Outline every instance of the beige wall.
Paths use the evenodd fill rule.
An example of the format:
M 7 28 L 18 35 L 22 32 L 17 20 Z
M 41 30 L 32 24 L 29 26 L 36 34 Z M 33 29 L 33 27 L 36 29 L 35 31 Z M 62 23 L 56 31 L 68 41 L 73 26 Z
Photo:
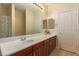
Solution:
M 63 10 L 70 9 L 79 8 L 79 3 L 51 3 L 53 4 L 49 3 L 48 6 L 48 17 L 56 17 L 59 11 L 60 12 Z
M 15 34 L 16 36 L 21 35 L 25 35 L 25 15 L 24 11 L 18 10 L 20 9 L 15 8 Z
M 48 15 L 48 5 L 44 4 L 46 3 L 41 3 L 44 7 L 44 12 L 41 14 L 45 14 L 43 16 L 44 19 L 46 19 Z
M 0 5 L 0 16 L 11 16 L 11 6 L 6 6 Z
M 31 34 L 35 33 L 35 13 L 32 11 L 28 9 L 26 9 L 26 34 Z

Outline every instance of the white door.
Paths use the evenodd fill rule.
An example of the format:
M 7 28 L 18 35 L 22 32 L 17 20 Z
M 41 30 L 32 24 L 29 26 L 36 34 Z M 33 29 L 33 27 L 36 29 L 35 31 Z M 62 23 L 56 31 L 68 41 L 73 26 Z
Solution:
M 78 34 L 77 29 L 78 31 L 78 19 L 77 10 L 68 10 L 64 12 L 63 12 L 58 15 L 58 23 L 57 21 L 58 25 L 58 34 L 59 32 L 58 36 L 60 44 L 60 47 L 65 50 L 73 52 L 77 52 L 76 53 L 78 52 L 77 48 Z

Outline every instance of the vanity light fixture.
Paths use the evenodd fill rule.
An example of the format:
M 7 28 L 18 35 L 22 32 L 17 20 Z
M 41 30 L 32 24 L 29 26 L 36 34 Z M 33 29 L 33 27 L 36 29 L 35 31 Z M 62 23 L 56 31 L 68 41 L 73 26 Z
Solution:
M 38 7 L 42 10 L 45 8 L 40 4 L 38 3 L 34 3 L 32 4 Z

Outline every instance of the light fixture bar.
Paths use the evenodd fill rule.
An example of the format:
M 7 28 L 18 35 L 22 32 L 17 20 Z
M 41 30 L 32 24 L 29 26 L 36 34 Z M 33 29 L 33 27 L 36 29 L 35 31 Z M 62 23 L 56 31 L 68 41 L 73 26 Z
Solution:
M 35 3 L 32 4 L 35 5 L 40 8 L 43 9 L 39 4 Z

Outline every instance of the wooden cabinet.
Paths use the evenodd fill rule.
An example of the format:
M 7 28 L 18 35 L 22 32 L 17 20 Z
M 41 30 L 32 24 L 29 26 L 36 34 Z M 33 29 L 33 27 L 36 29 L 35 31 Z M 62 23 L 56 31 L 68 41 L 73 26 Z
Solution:
M 32 56 L 33 55 L 32 52 L 32 47 L 27 47 L 29 48 L 24 49 L 13 54 L 10 56 Z
M 52 37 L 44 41 L 45 49 L 44 48 L 45 52 L 46 57 L 47 56 L 53 51 L 56 46 L 56 38 L 57 40 L 56 36 L 54 37 Z
M 56 41 L 57 37 L 55 36 L 53 37 L 52 37 L 46 40 L 36 44 L 32 46 L 22 50 L 11 55 L 14 56 L 46 56 L 50 55 L 50 54 L 54 49 L 56 46 Z
M 56 35 L 55 37 L 49 38 L 49 52 L 50 54 L 52 50 L 53 51 L 56 46 Z
M 33 55 L 36 56 L 43 56 L 44 54 L 44 42 L 41 42 L 33 46 Z

